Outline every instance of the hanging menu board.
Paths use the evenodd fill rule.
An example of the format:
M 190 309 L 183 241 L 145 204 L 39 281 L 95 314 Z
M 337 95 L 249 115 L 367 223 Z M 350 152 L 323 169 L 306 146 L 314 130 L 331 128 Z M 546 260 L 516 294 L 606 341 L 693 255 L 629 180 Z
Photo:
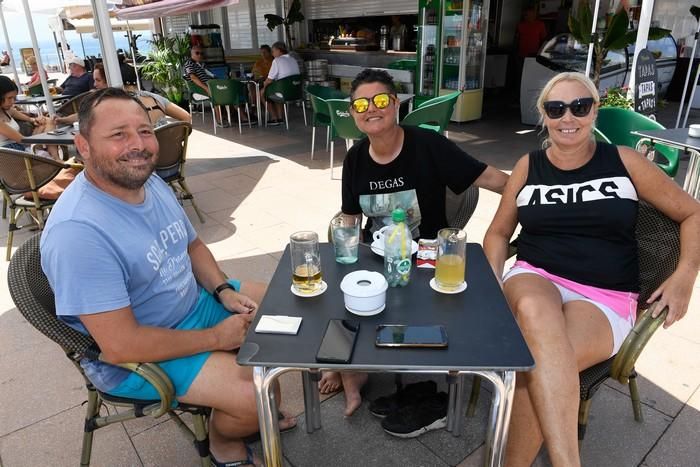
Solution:
M 636 64 L 635 73 L 634 108 L 636 112 L 646 115 L 650 115 L 656 113 L 657 91 L 657 84 L 658 80 L 657 73 L 656 62 L 653 54 L 646 49 L 642 49 L 639 53 Z

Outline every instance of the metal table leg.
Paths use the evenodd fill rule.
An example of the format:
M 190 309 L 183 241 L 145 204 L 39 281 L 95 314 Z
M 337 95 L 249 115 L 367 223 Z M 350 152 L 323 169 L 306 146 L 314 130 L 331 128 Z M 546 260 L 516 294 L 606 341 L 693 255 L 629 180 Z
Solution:
M 454 411 L 452 415 L 454 419 L 452 426 L 452 433 L 455 438 L 461 436 L 464 416 L 463 402 L 464 400 L 464 375 L 459 375 L 457 378 L 456 389 L 455 387 L 456 397 Z
M 506 371 L 504 372 L 478 372 L 479 375 L 491 381 L 494 386 L 494 392 L 487 430 L 485 461 L 485 465 L 493 467 L 503 465 L 505 448 L 507 440 L 510 417 L 515 387 L 515 371 Z
M 457 415 L 455 412 L 456 402 L 458 395 L 457 386 L 458 388 L 458 376 L 453 373 L 448 373 L 446 376 L 448 387 L 448 399 L 447 418 L 447 422 L 446 431 L 452 432 L 455 424 L 455 419 Z
M 255 366 L 253 369 L 253 379 L 255 390 L 261 440 L 265 461 L 266 467 L 282 467 L 283 463 L 280 435 L 277 417 L 277 408 L 273 388 L 273 384 L 277 377 L 290 369 L 286 368 L 270 368 Z

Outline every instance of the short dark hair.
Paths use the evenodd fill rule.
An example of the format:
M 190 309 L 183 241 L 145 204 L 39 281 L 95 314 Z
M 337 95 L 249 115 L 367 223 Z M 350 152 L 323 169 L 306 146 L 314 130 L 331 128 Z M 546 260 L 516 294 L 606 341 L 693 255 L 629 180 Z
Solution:
M 78 115 L 79 120 L 80 134 L 84 137 L 89 137 L 91 126 L 94 122 L 94 110 L 97 105 L 106 100 L 115 99 L 136 102 L 143 110 L 150 120 L 148 111 L 142 102 L 136 98 L 133 94 L 129 93 L 122 88 L 108 87 L 107 88 L 90 92 L 83 98 L 79 106 Z
M 350 96 L 353 96 L 358 87 L 363 84 L 380 83 L 386 87 L 390 94 L 395 95 L 398 93 L 392 77 L 389 73 L 383 70 L 371 68 L 367 68 L 360 72 L 354 79 L 351 84 Z
M 260 46 L 261 51 L 262 50 L 265 50 L 270 53 L 271 53 L 271 47 L 269 45 L 265 44 L 264 44 Z
M 272 48 L 278 49 L 283 54 L 287 54 L 288 52 L 288 50 L 285 43 L 281 41 L 277 41 L 272 44 Z
M 0 100 L 4 100 L 6 94 L 13 92 L 17 92 L 18 88 L 15 82 L 6 76 L 0 75 Z

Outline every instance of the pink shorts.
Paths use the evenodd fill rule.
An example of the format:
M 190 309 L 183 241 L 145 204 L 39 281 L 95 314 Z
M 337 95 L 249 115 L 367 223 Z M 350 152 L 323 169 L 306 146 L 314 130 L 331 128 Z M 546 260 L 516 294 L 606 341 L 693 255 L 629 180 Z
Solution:
M 537 274 L 551 281 L 559 290 L 563 303 L 578 300 L 586 301 L 593 304 L 603 312 L 611 327 L 613 335 L 613 351 L 611 356 L 617 352 L 634 324 L 636 316 L 638 294 L 630 292 L 617 291 L 585 285 L 552 274 L 543 269 L 534 266 L 524 261 L 516 261 L 512 268 L 504 275 L 503 282 L 507 281 L 511 277 L 524 273 Z

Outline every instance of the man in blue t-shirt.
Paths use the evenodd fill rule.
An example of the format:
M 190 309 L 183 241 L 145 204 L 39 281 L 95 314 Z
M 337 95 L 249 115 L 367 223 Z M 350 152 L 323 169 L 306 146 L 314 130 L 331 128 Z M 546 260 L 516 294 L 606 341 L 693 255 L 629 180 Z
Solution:
M 81 362 L 87 376 L 98 389 L 119 396 L 146 399 L 159 399 L 155 389 L 141 377 L 113 365 L 126 362 L 157 362 L 173 381 L 177 401 L 213 407 L 209 435 L 213 465 L 225 465 L 215 459 L 242 459 L 242 465 L 253 463 L 252 455 L 240 439 L 257 431 L 258 425 L 251 370 L 238 366 L 233 351 L 240 346 L 266 287 L 262 284 L 227 280 L 204 243 L 200 240 L 169 187 L 153 173 L 157 158 L 158 143 L 146 110 L 142 104 L 121 89 L 107 88 L 89 94 L 80 109 L 80 131 L 74 141 L 85 161 L 85 169 L 59 199 L 43 232 L 41 244 L 42 266 L 54 291 L 57 315 L 70 326 L 93 337 L 101 349 L 104 362 L 86 361 Z M 282 428 L 295 426 L 294 419 L 281 420 Z M 77 241 L 77 248 L 65 247 Z
M 70 74 L 66 79 L 56 90 L 61 94 L 73 97 L 93 89 L 93 78 L 91 74 L 86 72 L 84 60 L 76 56 L 72 56 L 66 60 L 66 64 L 69 68 Z

